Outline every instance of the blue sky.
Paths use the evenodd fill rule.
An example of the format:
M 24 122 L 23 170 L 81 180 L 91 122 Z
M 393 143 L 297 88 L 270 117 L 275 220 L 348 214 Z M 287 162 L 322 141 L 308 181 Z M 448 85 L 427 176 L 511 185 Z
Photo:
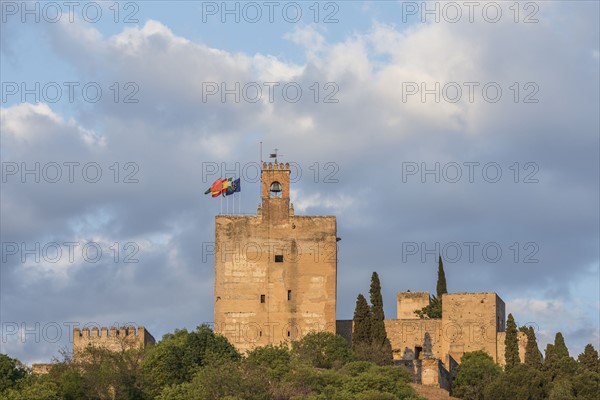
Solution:
M 202 250 L 214 240 L 214 215 L 220 212 L 221 203 L 202 194 L 215 178 L 228 173 L 242 177 L 241 212 L 256 213 L 260 188 L 251 175 L 262 140 L 265 154 L 275 148 L 302 173 L 290 190 L 297 215 L 337 215 L 339 243 L 338 319 L 350 319 L 358 292 L 367 293 L 372 270 L 382 277 L 386 317 L 394 317 L 396 291 L 435 291 L 437 251 L 444 255 L 449 292 L 495 291 L 519 323 L 536 325 L 541 350 L 561 330 L 574 356 L 589 342 L 598 347 L 600 303 L 599 248 L 599 38 L 598 2 L 481 2 L 471 13 L 465 2 L 445 3 L 427 2 L 425 11 L 421 2 L 275 2 L 272 22 L 264 2 L 255 2 L 263 17 L 254 23 L 249 3 L 226 3 L 240 15 L 222 15 L 221 2 L 87 2 L 75 9 L 72 23 L 65 5 L 58 23 L 53 10 L 39 3 L 39 23 L 33 14 L 22 15 L 21 2 L 2 2 L 1 53 L 2 262 L 0 287 L 1 351 L 29 363 L 49 360 L 68 344 L 69 325 L 134 323 L 144 325 L 158 338 L 169 331 L 212 321 L 213 260 Z M 40 91 L 22 97 L 22 87 L 35 91 L 37 82 Z M 298 87 L 303 92 L 298 101 L 290 101 Z M 94 89 L 99 87 L 103 96 L 94 102 Z M 93 21 L 97 5 L 103 10 L 97 21 Z M 297 8 L 303 12 L 298 21 L 292 19 Z M 54 102 L 57 86 L 63 97 Z M 67 243 L 74 243 L 72 260 Z M 97 245 L 102 255 L 94 262 Z

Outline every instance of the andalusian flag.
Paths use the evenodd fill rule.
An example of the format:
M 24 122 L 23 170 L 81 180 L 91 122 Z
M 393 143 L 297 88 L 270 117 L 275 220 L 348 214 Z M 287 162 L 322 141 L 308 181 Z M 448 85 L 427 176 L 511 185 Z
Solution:
M 237 192 L 241 192 L 241 187 L 240 178 L 239 178 L 235 180 L 231 181 L 232 178 L 229 178 L 230 182 L 228 183 L 228 187 L 226 192 L 225 195 L 228 196 Z

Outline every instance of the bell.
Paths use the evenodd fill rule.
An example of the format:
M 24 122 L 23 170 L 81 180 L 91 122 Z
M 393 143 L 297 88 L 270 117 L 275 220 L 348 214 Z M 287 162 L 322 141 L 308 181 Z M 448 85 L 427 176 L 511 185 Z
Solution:
M 282 191 L 282 187 L 280 183 L 278 182 L 273 182 L 270 188 L 270 191 L 275 193 L 279 193 Z

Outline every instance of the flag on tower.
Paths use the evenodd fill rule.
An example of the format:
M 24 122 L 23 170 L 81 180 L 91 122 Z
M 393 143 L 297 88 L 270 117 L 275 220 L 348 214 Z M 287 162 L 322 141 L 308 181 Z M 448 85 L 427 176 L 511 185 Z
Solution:
M 222 179 L 218 178 L 211 186 L 210 188 L 206 190 L 204 194 L 212 193 L 212 197 L 216 197 L 220 195 L 222 191 Z
M 222 190 L 221 192 L 222 196 L 226 196 L 228 191 L 232 184 L 232 178 L 224 178 L 222 182 Z
M 229 182 L 227 190 L 225 194 L 227 196 L 241 191 L 241 187 L 240 178 L 237 179 Z M 233 178 L 229 178 L 230 180 Z

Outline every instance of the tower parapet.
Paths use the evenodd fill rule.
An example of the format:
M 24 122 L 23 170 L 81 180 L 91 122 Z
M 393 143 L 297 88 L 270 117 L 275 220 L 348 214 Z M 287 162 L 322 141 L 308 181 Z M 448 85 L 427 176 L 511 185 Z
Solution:
M 90 334 L 90 329 L 86 327 L 82 329 L 78 328 L 73 328 L 73 355 L 75 359 L 80 356 L 88 345 L 106 349 L 112 351 L 124 351 L 133 348 L 145 348 L 149 345 L 155 345 L 155 338 L 142 326 L 135 327 L 131 326 L 120 327 L 111 326 L 110 329 L 106 327 L 93 327 Z

